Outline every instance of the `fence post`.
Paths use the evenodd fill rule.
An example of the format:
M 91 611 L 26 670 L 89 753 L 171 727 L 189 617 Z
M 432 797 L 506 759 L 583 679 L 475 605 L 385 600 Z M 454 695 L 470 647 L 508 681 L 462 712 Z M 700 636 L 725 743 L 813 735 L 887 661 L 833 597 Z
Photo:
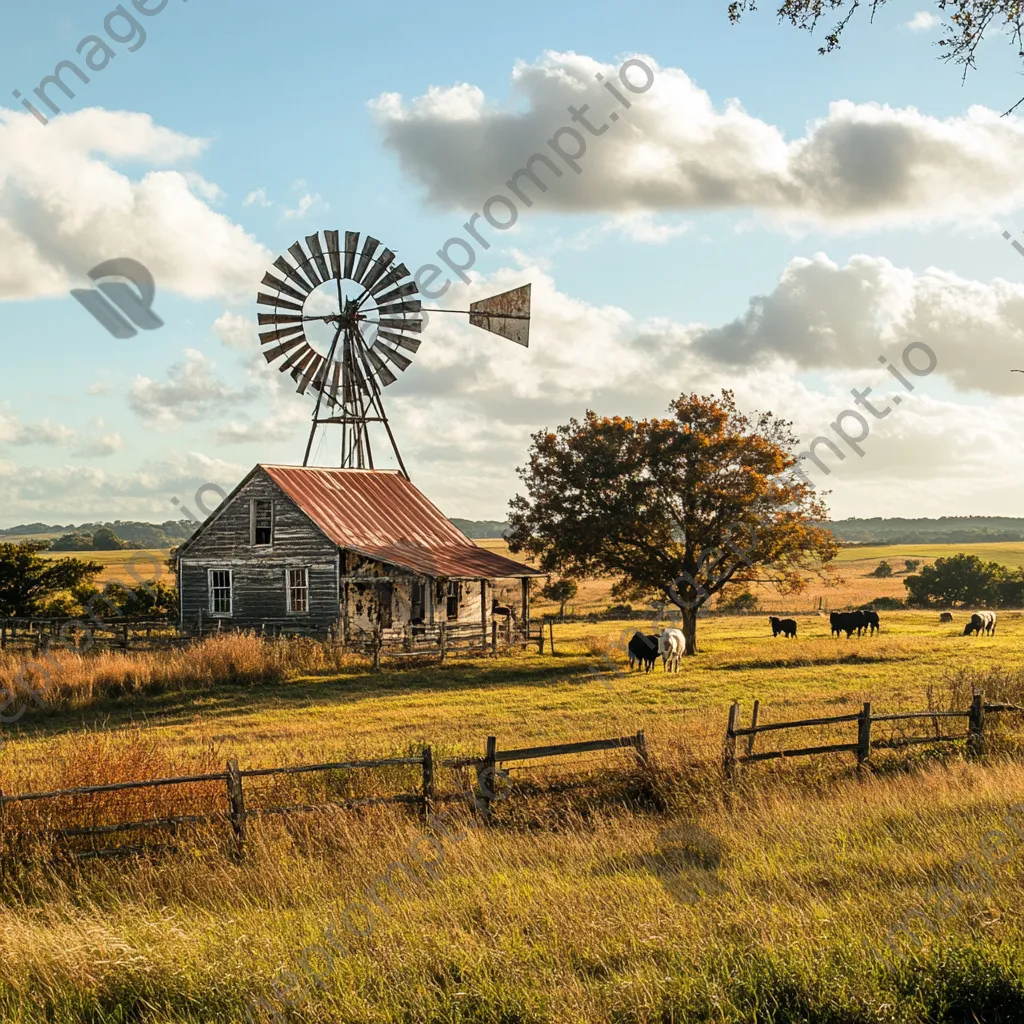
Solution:
M 443 664 L 445 660 L 447 652 L 447 622 L 441 621 L 439 629 L 440 660 Z
M 550 652 L 553 657 L 556 653 L 553 635 L 553 618 L 548 620 L 549 630 Z
M 641 729 L 635 734 L 634 743 L 641 768 L 645 768 L 649 766 L 648 754 L 645 735 L 645 731 Z
M 542 618 L 539 624 L 539 644 L 538 651 L 539 655 L 543 655 L 545 642 L 544 631 L 544 622 Z
M 984 701 L 983 696 L 980 692 L 973 694 L 969 720 L 969 729 L 968 748 L 971 755 L 977 757 L 982 755 L 984 751 Z
M 726 778 L 732 778 L 735 773 L 736 761 L 736 742 L 735 729 L 739 706 L 739 701 L 734 701 L 730 708 L 726 735 L 723 767 Z
M 234 835 L 234 854 L 237 859 L 241 857 L 245 835 L 245 821 L 246 817 L 244 801 L 243 782 L 237 760 L 233 758 L 227 761 L 227 788 L 230 807 L 230 819 Z
M 492 618 L 491 627 L 491 649 L 492 655 L 497 655 L 497 621 Z
M 858 721 L 857 759 L 858 765 L 858 770 L 862 770 L 870 756 L 871 746 L 870 734 L 871 730 L 871 702 L 864 702 Z
M 429 821 L 433 809 L 435 788 L 433 759 L 432 758 L 432 746 L 428 745 L 423 748 L 423 760 L 422 764 L 423 776 L 423 812 L 425 821 Z
M 491 803 L 496 781 L 496 737 L 488 736 L 486 743 L 486 751 L 484 760 L 477 768 L 477 781 L 480 792 L 477 803 L 485 822 L 489 823 L 491 819 Z
M 759 715 L 759 700 L 755 699 L 753 705 L 751 723 L 751 730 L 756 729 Z M 747 741 L 747 755 L 753 754 L 756 735 L 756 732 L 751 732 Z

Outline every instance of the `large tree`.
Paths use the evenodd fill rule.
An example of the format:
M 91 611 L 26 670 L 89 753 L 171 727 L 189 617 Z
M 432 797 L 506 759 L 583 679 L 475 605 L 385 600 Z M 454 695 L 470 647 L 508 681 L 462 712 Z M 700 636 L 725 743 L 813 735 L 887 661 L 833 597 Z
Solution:
M 1003 35 L 1018 48 L 1018 56 L 1024 57 L 1024 0 L 930 0 L 943 24 L 942 36 L 937 42 L 942 59 L 962 65 L 965 74 L 975 66 L 978 47 L 986 35 Z M 889 0 L 776 0 L 778 19 L 790 22 L 793 26 L 813 32 L 822 18 L 835 19 L 818 51 L 824 55 L 840 47 L 844 31 L 858 11 L 869 10 L 872 18 Z M 737 23 L 745 12 L 756 10 L 758 0 L 734 0 L 727 5 L 730 20 Z M 1024 103 L 1023 97 L 1007 113 Z
M 101 565 L 72 558 L 50 559 L 41 557 L 39 552 L 47 547 L 46 542 L 26 541 L 18 544 L 0 543 L 0 616 L 29 616 L 37 614 L 43 602 L 61 592 L 70 591 L 91 580 L 104 570 Z
M 984 562 L 975 554 L 959 553 L 952 556 L 936 559 L 933 565 L 924 565 L 919 574 L 907 576 L 904 580 L 909 604 L 921 606 L 992 606 L 1020 603 L 1023 577 L 1019 570 L 1014 571 L 996 562 Z
M 803 589 L 810 575 L 829 576 L 838 545 L 830 532 L 815 525 L 828 515 L 807 479 L 787 472 L 797 462 L 792 452 L 797 442 L 787 422 L 765 412 L 748 416 L 738 411 L 731 391 L 717 396 L 683 395 L 670 406 L 671 419 L 603 418 L 588 410 L 585 419 L 534 435 L 527 466 L 518 470 L 527 492 L 511 501 L 509 544 L 513 552 L 526 551 L 537 558 L 542 569 L 575 579 L 608 574 L 618 578 L 613 593 L 618 597 L 640 599 L 661 593 L 681 610 L 689 654 L 696 653 L 696 614 L 712 595 L 731 583 L 768 582 L 789 593 Z

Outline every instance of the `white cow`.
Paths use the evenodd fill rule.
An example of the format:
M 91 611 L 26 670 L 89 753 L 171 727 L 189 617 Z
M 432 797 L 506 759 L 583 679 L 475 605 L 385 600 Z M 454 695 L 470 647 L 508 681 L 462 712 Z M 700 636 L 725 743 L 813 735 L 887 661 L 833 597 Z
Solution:
M 659 639 L 659 652 L 662 658 L 664 670 L 675 672 L 679 669 L 682 656 L 686 653 L 686 644 L 685 637 L 681 630 L 674 628 L 665 628 Z

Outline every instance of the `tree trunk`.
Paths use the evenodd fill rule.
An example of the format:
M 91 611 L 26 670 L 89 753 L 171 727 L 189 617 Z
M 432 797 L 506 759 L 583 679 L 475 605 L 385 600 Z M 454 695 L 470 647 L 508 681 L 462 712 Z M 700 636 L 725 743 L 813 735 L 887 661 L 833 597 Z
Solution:
M 559 615 L 560 621 L 564 621 L 565 609 L 567 601 L 561 602 Z
M 682 616 L 682 630 L 686 643 L 686 655 L 691 656 L 697 653 L 696 635 L 697 615 L 697 608 L 681 608 Z

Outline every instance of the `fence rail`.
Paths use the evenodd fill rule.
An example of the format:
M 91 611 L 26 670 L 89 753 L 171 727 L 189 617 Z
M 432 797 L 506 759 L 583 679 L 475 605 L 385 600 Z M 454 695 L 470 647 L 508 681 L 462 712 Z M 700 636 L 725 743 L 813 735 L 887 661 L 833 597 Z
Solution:
M 754 701 L 750 727 L 736 727 L 740 702 L 734 702 L 730 708 L 725 738 L 724 771 L 727 776 L 733 776 L 738 764 L 835 752 L 854 752 L 857 756 L 858 768 L 863 767 L 874 749 L 890 749 L 919 744 L 967 741 L 969 753 L 976 756 L 984 752 L 985 714 L 1024 710 L 1020 706 L 1009 704 L 985 704 L 983 694 L 975 693 L 970 709 L 945 711 L 932 710 L 873 715 L 870 702 L 865 702 L 859 713 L 775 723 L 759 724 L 760 702 Z M 857 721 L 858 733 L 856 742 L 840 743 L 754 753 L 756 735 L 771 731 L 806 728 Z M 910 720 L 929 719 L 933 721 L 935 735 L 871 739 L 872 724 Z M 965 734 L 941 735 L 938 724 L 939 718 L 963 718 L 968 720 L 968 730 Z M 747 736 L 746 754 L 736 754 L 736 740 Z
M 248 821 L 266 816 L 346 810 L 364 806 L 389 803 L 413 804 L 428 820 L 437 799 L 435 767 L 476 769 L 478 794 L 473 802 L 485 819 L 490 821 L 495 772 L 502 763 L 622 748 L 635 748 L 640 764 L 647 764 L 646 743 L 643 730 L 632 736 L 500 751 L 495 737 L 487 737 L 485 756 L 453 758 L 435 762 L 431 746 L 425 746 L 419 756 L 384 758 L 262 768 L 241 769 L 235 759 L 228 760 L 224 772 L 100 784 L 60 790 L 6 794 L 0 789 L 0 848 L 7 851 L 9 837 L 46 836 L 59 839 L 108 836 L 119 833 L 227 822 L 231 826 L 232 854 L 237 857 L 243 853 Z M 7 806 L 23 803 L 213 782 L 226 784 L 227 808 L 204 814 L 163 815 L 139 820 L 90 825 L 17 830 L 8 818 Z M 419 767 L 422 781 L 416 793 L 398 793 L 271 807 L 247 808 L 244 780 L 340 771 L 377 769 L 390 767 Z M 74 857 L 94 857 L 137 852 L 145 847 L 116 847 L 103 850 L 71 851 Z

